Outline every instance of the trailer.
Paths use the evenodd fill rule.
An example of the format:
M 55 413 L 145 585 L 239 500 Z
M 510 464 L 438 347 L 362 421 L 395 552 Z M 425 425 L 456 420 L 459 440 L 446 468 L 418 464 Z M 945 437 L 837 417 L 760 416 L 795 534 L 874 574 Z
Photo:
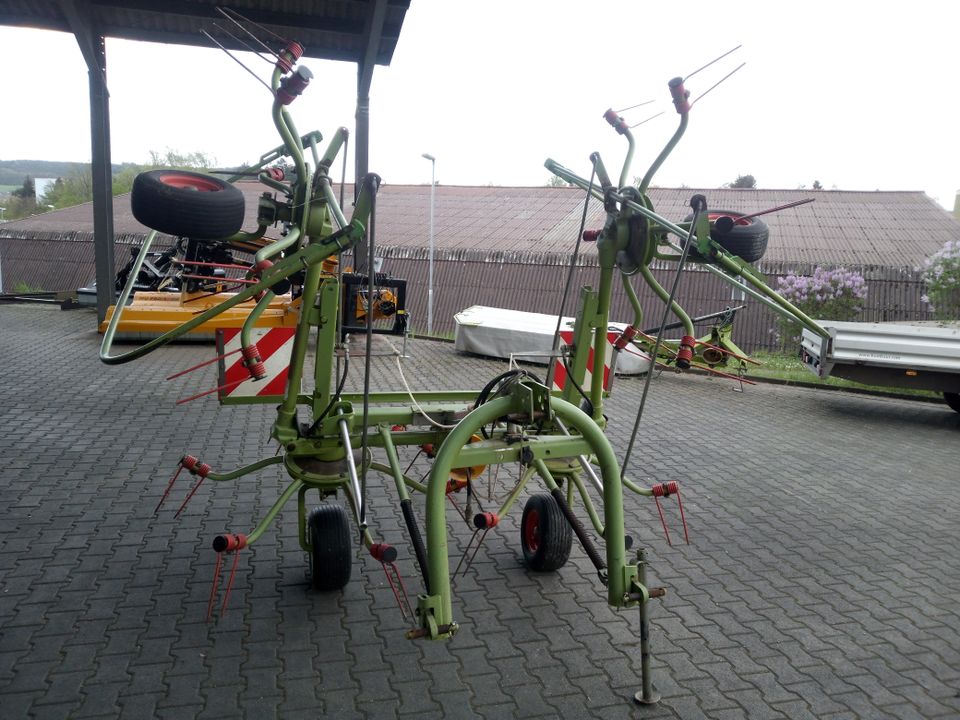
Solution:
M 947 404 L 960 413 L 960 322 L 867 323 L 818 320 L 829 336 L 824 337 L 804 328 L 801 339 L 801 357 L 806 367 L 820 378 L 835 376 L 870 385 L 933 391 L 942 393 Z

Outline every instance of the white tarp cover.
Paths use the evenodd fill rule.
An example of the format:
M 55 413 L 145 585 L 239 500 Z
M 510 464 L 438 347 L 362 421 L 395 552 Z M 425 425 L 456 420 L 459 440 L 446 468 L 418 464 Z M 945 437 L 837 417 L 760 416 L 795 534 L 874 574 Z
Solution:
M 455 348 L 460 351 L 507 359 L 530 353 L 539 353 L 540 357 L 522 357 L 524 361 L 547 364 L 547 357 L 552 348 L 553 336 L 557 326 L 557 316 L 476 305 L 468 308 L 455 315 Z M 616 372 L 621 375 L 634 375 L 643 374 L 649 366 L 649 361 L 634 345 L 630 345 L 618 356 Z M 559 329 L 573 331 L 574 318 L 564 318 Z M 622 331 L 626 326 L 620 323 L 610 323 L 610 330 Z

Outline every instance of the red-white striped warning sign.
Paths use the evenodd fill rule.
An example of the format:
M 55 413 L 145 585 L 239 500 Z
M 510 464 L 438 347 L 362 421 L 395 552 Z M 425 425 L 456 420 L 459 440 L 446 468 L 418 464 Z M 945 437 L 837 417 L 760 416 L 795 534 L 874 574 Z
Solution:
M 282 396 L 286 389 L 290 357 L 292 351 L 295 328 L 254 328 L 250 336 L 256 343 L 267 374 L 265 378 L 254 382 L 242 361 L 240 328 L 228 328 L 217 331 L 217 345 L 221 358 L 219 362 L 219 383 L 222 387 L 217 394 L 220 401 L 257 397 Z
M 603 370 L 603 388 L 608 389 L 611 358 L 614 343 L 619 336 L 617 331 L 607 333 L 607 343 L 604 347 Z M 581 386 L 586 392 L 590 387 L 595 364 L 595 352 L 591 343 L 588 356 L 584 380 Z M 555 390 L 563 390 L 567 377 L 566 369 L 562 363 L 557 362 L 555 367 L 553 384 Z M 560 336 L 562 343 L 568 346 L 573 345 L 573 330 L 560 330 Z

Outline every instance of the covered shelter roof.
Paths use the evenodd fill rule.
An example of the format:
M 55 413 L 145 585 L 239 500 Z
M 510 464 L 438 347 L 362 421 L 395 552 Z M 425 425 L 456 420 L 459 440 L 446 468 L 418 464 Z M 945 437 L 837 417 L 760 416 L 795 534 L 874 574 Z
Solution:
M 238 34 L 217 8 L 226 4 L 217 0 L 172 0 L 159 3 L 146 0 L 94 0 L 86 2 L 55 0 L 1 0 L 0 5 L 0 24 L 74 33 L 74 15 L 86 16 L 89 22 L 102 36 L 132 40 L 189 45 L 209 46 L 209 42 L 200 32 L 206 30 L 228 49 L 238 51 L 250 49 L 239 42 Z M 303 45 L 308 57 L 361 63 L 370 55 L 375 64 L 389 65 L 397 43 L 409 0 L 318 0 L 308 2 L 290 0 L 235 0 L 228 7 L 276 36 L 295 39 Z M 380 5 L 383 18 L 379 33 L 373 34 L 374 14 Z

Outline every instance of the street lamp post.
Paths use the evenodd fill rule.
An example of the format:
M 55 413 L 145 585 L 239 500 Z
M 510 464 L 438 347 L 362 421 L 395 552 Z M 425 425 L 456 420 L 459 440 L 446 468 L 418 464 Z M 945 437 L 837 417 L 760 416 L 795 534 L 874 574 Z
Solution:
M 431 162 L 431 181 L 430 204 L 429 244 L 428 265 L 428 292 L 427 315 L 427 334 L 432 336 L 433 326 L 433 276 L 434 254 L 434 218 L 435 196 L 435 169 L 436 161 L 435 157 L 427 153 L 423 153 L 421 156 Z

